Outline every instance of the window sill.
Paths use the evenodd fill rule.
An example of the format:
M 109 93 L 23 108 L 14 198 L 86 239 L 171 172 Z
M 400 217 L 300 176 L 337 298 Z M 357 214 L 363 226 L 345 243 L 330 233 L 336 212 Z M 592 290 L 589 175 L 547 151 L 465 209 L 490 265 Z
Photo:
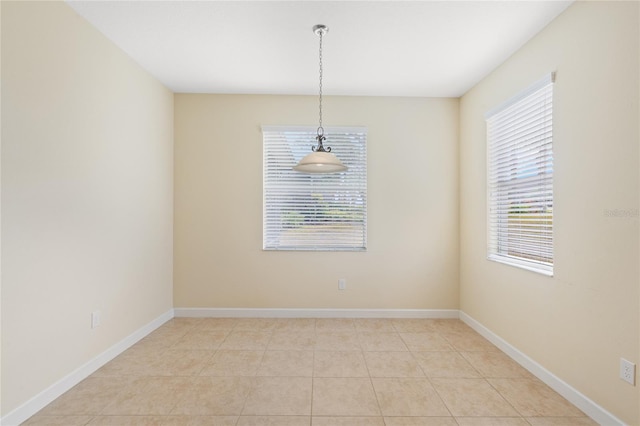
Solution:
M 553 277 L 553 266 L 544 265 L 534 262 L 530 262 L 523 260 L 506 256 L 492 254 L 487 257 L 487 261 L 488 260 L 504 264 L 544 275 L 549 277 Z

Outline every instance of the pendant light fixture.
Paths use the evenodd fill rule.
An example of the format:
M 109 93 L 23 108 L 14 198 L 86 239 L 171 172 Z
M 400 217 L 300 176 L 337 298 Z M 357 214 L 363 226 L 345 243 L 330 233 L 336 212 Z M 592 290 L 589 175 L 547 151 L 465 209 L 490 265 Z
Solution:
M 316 138 L 317 142 L 317 146 L 312 146 L 312 152 L 301 159 L 299 163 L 293 167 L 293 170 L 306 173 L 334 173 L 346 171 L 347 167 L 332 153 L 330 147 L 324 147 L 323 143 L 326 139 L 324 135 L 324 129 L 322 125 L 322 79 L 323 75 L 322 52 L 322 44 L 323 36 L 328 32 L 328 28 L 324 25 L 315 25 L 313 28 L 314 33 L 319 36 L 319 125 Z

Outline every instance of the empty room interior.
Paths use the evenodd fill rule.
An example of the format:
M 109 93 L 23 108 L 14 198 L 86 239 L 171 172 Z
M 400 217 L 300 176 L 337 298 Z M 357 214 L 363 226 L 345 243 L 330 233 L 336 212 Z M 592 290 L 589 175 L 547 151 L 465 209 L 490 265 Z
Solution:
M 202 2 L 1 1 L 1 424 L 6 425 L 514 425 L 640 425 L 637 365 L 640 361 L 640 65 L 640 4 L 636 1 L 482 2 L 363 1 Z M 345 163 L 336 173 L 311 173 L 301 164 L 311 156 Z M 512 136 L 522 122 L 526 127 L 525 142 Z

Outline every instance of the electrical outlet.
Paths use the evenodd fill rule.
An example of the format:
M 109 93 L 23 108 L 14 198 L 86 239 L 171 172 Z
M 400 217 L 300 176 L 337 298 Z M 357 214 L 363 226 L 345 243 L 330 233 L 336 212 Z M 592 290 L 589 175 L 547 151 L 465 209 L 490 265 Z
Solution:
M 635 386 L 635 374 L 636 376 L 635 368 L 635 364 L 621 357 L 620 362 L 620 378 L 625 381 Z
M 101 324 L 101 313 L 99 310 L 91 313 L 91 329 L 99 327 Z
M 346 288 L 346 279 L 344 278 L 340 278 L 338 281 L 338 289 L 341 290 L 345 290 Z

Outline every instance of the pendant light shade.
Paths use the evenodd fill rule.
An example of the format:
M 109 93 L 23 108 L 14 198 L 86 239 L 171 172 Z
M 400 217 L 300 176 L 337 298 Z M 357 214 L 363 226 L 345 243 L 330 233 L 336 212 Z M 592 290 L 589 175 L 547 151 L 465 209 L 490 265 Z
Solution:
M 316 138 L 318 145 L 311 148 L 313 152 L 303 157 L 297 165 L 293 167 L 294 171 L 306 173 L 336 173 L 346 171 L 347 167 L 331 152 L 331 148 L 322 146 L 325 139 L 324 130 L 322 126 L 322 79 L 323 75 L 322 56 L 322 40 L 324 35 L 328 32 L 328 28 L 323 25 L 315 25 L 313 28 L 314 33 L 319 36 L 319 108 L 319 125 Z
M 295 171 L 309 173 L 335 173 L 347 170 L 347 167 L 333 154 L 325 151 L 321 152 L 316 151 L 309 154 L 302 158 L 298 164 L 293 168 Z

